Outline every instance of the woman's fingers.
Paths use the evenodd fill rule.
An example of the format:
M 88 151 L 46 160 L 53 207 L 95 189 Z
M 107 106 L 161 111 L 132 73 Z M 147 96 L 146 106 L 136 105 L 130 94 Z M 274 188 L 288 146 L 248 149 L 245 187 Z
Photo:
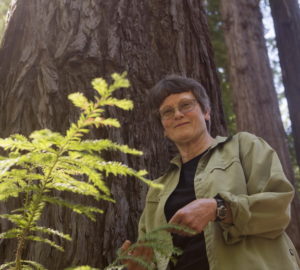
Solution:
M 127 251 L 131 245 L 132 244 L 130 240 L 125 240 L 121 247 L 120 248 L 123 252 Z
M 133 251 L 129 252 L 128 251 L 128 250 L 132 244 L 131 241 L 127 240 L 125 240 L 120 249 L 121 249 L 123 254 L 126 254 L 133 257 L 138 257 L 150 263 L 153 258 L 153 252 L 152 248 L 143 246 L 139 246 L 135 248 L 134 249 Z M 122 263 L 127 265 L 127 269 L 130 270 L 147 270 L 139 264 L 133 260 L 127 259 L 128 260 L 124 260 Z
M 215 220 L 216 210 L 216 203 L 215 199 L 209 198 L 204 198 L 202 199 L 197 199 L 193 201 L 177 211 L 174 215 L 170 220 L 169 223 L 172 224 L 182 225 L 187 227 L 199 233 L 201 233 L 206 226 L 209 222 Z M 190 235 L 182 230 L 174 230 L 174 233 L 185 235 Z

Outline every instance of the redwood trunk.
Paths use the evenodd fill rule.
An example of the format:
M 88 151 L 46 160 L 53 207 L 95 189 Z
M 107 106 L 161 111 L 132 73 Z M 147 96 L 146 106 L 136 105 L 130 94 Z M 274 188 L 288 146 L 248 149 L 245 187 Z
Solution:
M 300 82 L 299 78 L 300 70 L 300 14 L 299 3 L 295 0 L 269 0 L 276 34 L 276 38 L 279 55 L 284 87 L 289 109 L 296 156 L 298 165 L 300 168 L 300 89 Z
M 276 94 L 263 33 L 263 29 L 262 16 L 259 7 L 259 1 L 255 0 L 233 0 L 231 1 L 221 1 L 221 11 L 224 22 L 225 39 L 228 50 L 230 65 L 230 79 L 233 90 L 234 106 L 237 122 L 237 129 L 240 131 L 248 131 L 264 138 L 277 152 L 280 158 L 287 176 L 293 184 L 294 179 L 286 141 L 286 137 L 282 123 Z M 300 226 L 299 206 L 299 200 L 297 196 L 293 203 L 292 214 L 293 218 L 288 232 L 296 245 L 297 249 L 300 250 Z
M 213 105 L 212 134 L 225 134 L 225 127 L 220 98 L 220 94 L 204 12 L 199 1 L 188 0 L 174 1 L 84 0 L 51 0 L 36 0 L 28 1 L 18 0 L 11 15 L 0 54 L 0 111 L 0 132 L 2 137 L 18 132 L 28 135 L 32 130 L 46 127 L 63 132 L 76 117 L 77 113 L 67 100 L 67 95 L 74 91 L 82 91 L 91 96 L 90 79 L 99 76 L 108 78 L 111 73 L 127 70 L 132 85 L 130 89 L 120 93 L 134 100 L 136 108 L 131 112 L 125 112 L 115 109 L 109 109 L 108 114 L 118 117 L 123 125 L 121 129 L 95 130 L 93 136 L 107 136 L 111 139 L 145 151 L 143 158 L 134 158 L 111 153 L 107 157 L 116 158 L 137 169 L 146 168 L 150 173 L 150 177 L 156 177 L 166 168 L 170 155 L 169 148 L 160 131 L 152 128 L 146 108 L 148 102 L 146 96 L 150 88 L 160 79 L 167 74 L 173 73 L 184 74 L 200 80 L 207 89 Z M 95 223 L 63 209 L 49 208 L 42 222 L 72 235 L 74 242 L 65 245 L 66 251 L 61 253 L 43 244 L 27 246 L 26 258 L 36 260 L 52 270 L 59 269 L 72 265 L 80 265 L 87 264 L 98 267 L 103 267 L 115 257 L 115 251 L 125 239 L 135 240 L 137 233 L 137 223 L 141 212 L 146 191 L 146 187 L 135 180 L 129 179 L 111 179 L 110 184 L 113 195 L 117 202 L 113 204 L 100 203 L 105 212 Z M 0 246 L 0 262 L 11 260 L 15 249 L 15 241 L 1 241 Z M 13 201 L 0 207 L 1 214 L 17 202 Z M 0 231 L 5 229 L 10 225 L 2 221 Z

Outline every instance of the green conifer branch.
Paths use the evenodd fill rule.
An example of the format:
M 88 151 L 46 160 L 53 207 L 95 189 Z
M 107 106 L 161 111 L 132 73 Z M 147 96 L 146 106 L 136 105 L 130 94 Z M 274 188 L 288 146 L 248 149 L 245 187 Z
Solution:
M 136 155 L 142 155 L 140 151 L 130 148 L 126 145 L 120 145 L 109 140 L 83 140 L 84 136 L 88 133 L 91 127 L 108 126 L 119 127 L 120 123 L 115 119 L 101 117 L 104 110 L 103 106 L 116 106 L 127 111 L 133 108 L 132 101 L 125 99 L 118 99 L 110 96 L 116 89 L 129 87 L 129 83 L 125 73 L 121 75 L 117 74 L 112 75 L 114 81 L 110 86 L 101 78 L 96 79 L 91 83 L 100 96 L 94 98 L 95 102 L 90 101 L 81 93 L 73 93 L 69 97 L 73 104 L 81 109 L 81 113 L 76 123 L 72 123 L 65 135 L 46 129 L 35 131 L 27 138 L 19 133 L 4 139 L 0 139 L 0 147 L 6 151 L 7 156 L 0 156 L 0 201 L 25 194 L 22 207 L 14 210 L 10 213 L 0 215 L 0 217 L 11 221 L 14 227 L 0 234 L 0 238 L 5 239 L 15 238 L 18 240 L 15 261 L 1 265 L 0 270 L 9 268 L 14 270 L 29 269 L 44 269 L 40 264 L 22 259 L 22 255 L 27 241 L 36 241 L 48 244 L 60 250 L 64 249 L 53 241 L 40 235 L 54 235 L 70 241 L 70 236 L 49 228 L 42 227 L 38 225 L 42 213 L 47 203 L 69 208 L 73 211 L 86 216 L 95 221 L 95 214 L 102 213 L 101 209 L 67 201 L 54 195 L 52 191 L 66 191 L 87 196 L 91 196 L 98 200 L 102 199 L 113 202 L 110 191 L 102 177 L 111 174 L 115 175 L 134 176 L 148 184 L 156 186 L 144 177 L 146 172 L 142 170 L 136 171 L 118 162 L 104 160 L 101 156 L 101 150 L 111 150 Z

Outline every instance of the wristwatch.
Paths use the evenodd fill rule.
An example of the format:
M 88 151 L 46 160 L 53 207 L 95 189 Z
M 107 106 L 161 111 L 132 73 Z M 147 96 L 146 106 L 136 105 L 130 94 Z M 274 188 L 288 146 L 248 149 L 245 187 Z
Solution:
M 216 201 L 217 202 L 216 217 L 215 221 L 220 222 L 221 222 L 225 219 L 227 215 L 228 209 L 226 206 L 225 201 L 221 198 L 219 194 L 217 194 L 214 198 Z

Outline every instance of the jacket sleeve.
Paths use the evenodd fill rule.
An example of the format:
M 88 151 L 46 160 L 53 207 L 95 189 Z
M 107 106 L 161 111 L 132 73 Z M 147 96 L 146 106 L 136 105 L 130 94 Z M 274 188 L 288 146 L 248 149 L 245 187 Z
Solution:
M 248 194 L 235 195 L 229 192 L 220 192 L 220 196 L 229 203 L 233 216 L 233 224 L 231 225 L 220 223 L 224 230 L 223 233 L 226 243 L 231 244 L 238 242 L 244 237 L 251 235 L 270 239 L 274 239 L 282 233 L 288 225 L 290 218 L 290 206 L 294 193 L 293 188 L 285 176 L 278 157 L 275 151 L 262 139 L 246 133 L 246 135 L 240 137 L 240 158 L 244 171 L 247 182 L 247 188 Z

